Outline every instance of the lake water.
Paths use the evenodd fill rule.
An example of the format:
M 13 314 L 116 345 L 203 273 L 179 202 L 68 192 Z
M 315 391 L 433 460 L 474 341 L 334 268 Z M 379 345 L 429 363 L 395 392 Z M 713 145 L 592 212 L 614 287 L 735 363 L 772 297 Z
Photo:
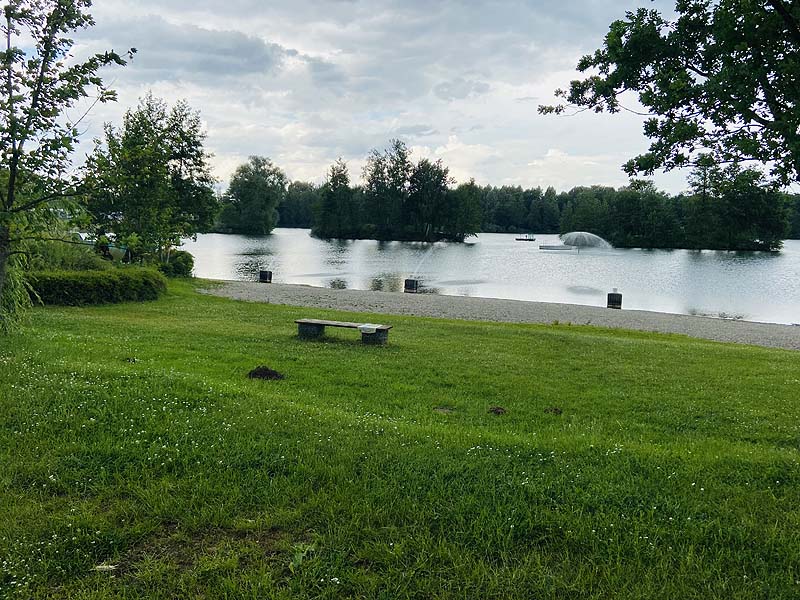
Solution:
M 481 234 L 464 244 L 357 241 L 326 241 L 312 238 L 306 229 L 278 229 L 270 236 L 259 237 L 213 234 L 200 235 L 195 242 L 187 241 L 183 247 L 195 256 L 195 275 L 203 278 L 256 281 L 260 269 L 273 271 L 274 283 L 304 284 L 321 287 L 402 292 L 404 278 L 420 278 L 425 291 L 433 293 L 605 306 L 607 293 L 615 287 L 623 294 L 623 308 L 783 323 L 800 323 L 800 241 L 789 240 L 780 253 L 626 249 L 566 251 L 539 251 L 539 244 L 559 244 L 556 235 L 538 235 L 536 242 L 516 242 L 514 234 Z

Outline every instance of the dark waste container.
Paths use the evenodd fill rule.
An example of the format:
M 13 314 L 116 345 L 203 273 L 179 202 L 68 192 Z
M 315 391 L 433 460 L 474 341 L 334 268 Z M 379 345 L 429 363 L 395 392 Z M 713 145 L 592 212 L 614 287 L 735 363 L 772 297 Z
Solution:
M 266 270 L 260 270 L 259 273 L 259 282 L 266 283 L 271 283 L 272 281 L 272 271 Z
M 612 292 L 607 294 L 607 308 L 616 309 L 622 309 L 622 294 L 617 291 L 617 288 L 614 288 Z
M 404 286 L 404 293 L 417 293 L 419 288 L 419 281 L 415 279 L 405 279 Z

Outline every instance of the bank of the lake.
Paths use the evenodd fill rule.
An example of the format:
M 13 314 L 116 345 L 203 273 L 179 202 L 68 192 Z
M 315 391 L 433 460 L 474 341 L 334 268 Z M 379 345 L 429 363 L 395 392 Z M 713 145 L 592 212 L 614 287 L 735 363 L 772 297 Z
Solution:
M 355 312 L 391 315 L 404 315 L 492 322 L 583 325 L 640 331 L 679 334 L 702 339 L 788 349 L 800 350 L 800 325 L 787 325 L 633 310 L 619 310 L 581 305 L 519 301 L 502 299 L 370 291 L 330 289 L 301 285 L 271 284 L 229 281 L 210 284 L 201 291 L 214 295 L 248 301 Z
M 411 597 L 780 599 L 796 597 L 800 487 L 798 353 L 648 333 L 584 327 L 454 321 L 236 301 L 198 294 L 192 282 L 172 282 L 167 296 L 155 302 L 80 308 L 36 308 L 24 329 L 0 345 L 0 598 L 122 598 L 235 597 L 270 598 Z M 298 340 L 294 318 L 313 316 L 343 320 L 385 320 L 394 325 L 388 347 L 364 347 L 352 331 L 334 331 L 320 343 Z M 286 375 L 282 381 L 254 381 L 245 376 L 256 365 L 266 365 Z
M 559 243 L 557 236 L 540 235 L 535 242 L 517 242 L 514 234 L 481 234 L 464 244 L 357 241 L 326 241 L 311 237 L 306 229 L 277 229 L 271 236 L 204 235 L 184 247 L 195 256 L 197 277 L 228 280 L 256 281 L 259 269 L 272 270 L 274 282 L 340 289 L 402 291 L 404 278 L 418 278 L 426 291 L 438 294 L 598 306 L 606 305 L 606 294 L 616 287 L 623 291 L 625 308 L 669 313 L 701 315 L 788 324 L 800 322 L 800 241 L 787 240 L 781 253 L 627 249 L 556 252 L 541 251 L 538 245 Z

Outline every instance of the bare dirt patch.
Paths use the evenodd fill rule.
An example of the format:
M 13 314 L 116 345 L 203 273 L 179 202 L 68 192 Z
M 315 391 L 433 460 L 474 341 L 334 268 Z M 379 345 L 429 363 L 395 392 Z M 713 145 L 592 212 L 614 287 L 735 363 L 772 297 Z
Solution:
M 281 380 L 285 378 L 284 375 L 268 367 L 264 366 L 259 366 L 251 370 L 248 374 L 249 379 L 275 380 Z

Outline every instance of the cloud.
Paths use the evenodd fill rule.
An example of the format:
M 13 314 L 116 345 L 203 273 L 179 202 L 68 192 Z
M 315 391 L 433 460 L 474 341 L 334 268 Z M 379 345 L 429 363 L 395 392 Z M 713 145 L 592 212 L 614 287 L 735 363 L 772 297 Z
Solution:
M 217 176 L 225 182 L 239 161 L 251 154 L 268 155 L 292 177 L 321 181 L 330 163 L 340 156 L 349 161 L 355 180 L 368 150 L 385 146 L 393 136 L 406 140 L 421 155 L 442 159 L 460 181 L 473 177 L 481 183 L 564 186 L 625 180 L 619 165 L 647 147 L 641 132 L 641 119 L 633 115 L 585 115 L 572 119 L 538 116 L 535 104 L 551 102 L 553 90 L 575 78 L 574 66 L 580 56 L 599 47 L 610 23 L 637 4 L 632 0 L 575 0 L 493 0 L 491 4 L 461 0 L 288 0 L 102 0 L 92 10 L 98 25 L 76 36 L 81 53 L 136 47 L 139 51 L 129 66 L 106 73 L 119 93 L 120 103 L 95 107 L 88 122 L 87 140 L 99 133 L 103 120 L 118 123 L 125 109 L 136 105 L 137 98 L 150 90 L 170 103 L 184 97 L 204 118 Z M 668 0 L 655 0 L 655 8 L 670 7 Z M 589 156 L 596 164 L 580 163 Z M 564 156 L 547 152 L 557 148 Z
M 448 81 L 442 82 L 436 85 L 433 89 L 436 96 L 445 101 L 459 100 L 477 96 L 487 93 L 490 88 L 489 83 L 473 80 L 469 80 L 459 77 Z
M 438 132 L 432 125 L 424 124 L 412 124 L 414 125 L 409 125 L 397 127 L 394 131 L 394 134 L 398 136 L 419 137 L 425 137 L 438 134 Z
M 91 44 L 119 48 L 135 47 L 138 51 L 126 71 L 126 76 L 148 81 L 166 80 L 186 80 L 206 82 L 212 84 L 226 78 L 266 76 L 278 70 L 287 58 L 297 56 L 298 52 L 237 31 L 207 29 L 191 24 L 173 24 L 155 15 L 108 23 L 99 32 L 103 37 L 93 39 Z

